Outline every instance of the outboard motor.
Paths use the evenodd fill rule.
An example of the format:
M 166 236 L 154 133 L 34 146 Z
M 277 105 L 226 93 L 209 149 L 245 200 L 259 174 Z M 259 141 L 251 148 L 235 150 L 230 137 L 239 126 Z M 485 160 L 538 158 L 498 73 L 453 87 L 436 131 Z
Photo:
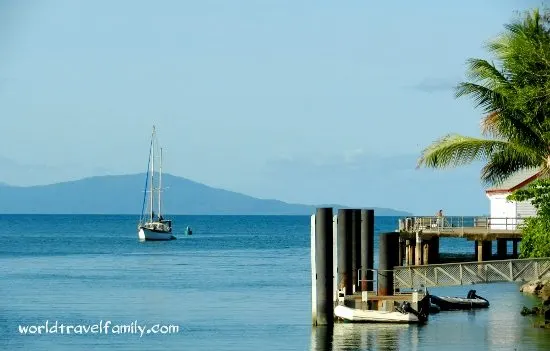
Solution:
M 430 311 L 431 303 L 430 295 L 428 294 L 423 297 L 423 298 L 418 304 L 418 317 L 422 322 L 426 322 L 428 320 Z
M 411 313 L 418 317 L 419 321 L 423 323 L 428 320 L 430 305 L 430 299 L 428 294 L 423 299 L 418 302 L 418 311 L 412 308 L 410 302 L 403 302 L 400 307 L 396 308 L 402 313 Z
M 407 313 L 411 313 L 414 311 L 411 306 L 409 302 L 405 301 L 395 308 L 400 312 L 405 314 Z

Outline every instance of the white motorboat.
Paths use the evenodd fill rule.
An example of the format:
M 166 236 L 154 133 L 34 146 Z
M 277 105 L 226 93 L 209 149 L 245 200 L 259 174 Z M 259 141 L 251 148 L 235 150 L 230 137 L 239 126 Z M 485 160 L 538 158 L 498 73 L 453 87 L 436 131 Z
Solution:
M 334 310 L 335 317 L 347 322 L 364 323 L 400 323 L 419 324 L 427 322 L 429 313 L 429 295 L 427 295 L 417 303 L 419 307 L 418 311 L 414 310 L 408 302 L 405 302 L 398 307 L 396 311 L 365 310 L 352 308 L 342 305 L 336 306 Z

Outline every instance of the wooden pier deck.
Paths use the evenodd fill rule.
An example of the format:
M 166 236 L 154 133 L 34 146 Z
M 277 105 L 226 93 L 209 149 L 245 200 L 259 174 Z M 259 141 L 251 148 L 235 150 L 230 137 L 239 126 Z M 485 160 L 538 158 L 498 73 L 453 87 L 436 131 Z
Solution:
M 414 239 L 418 233 L 424 239 L 430 239 L 433 237 L 448 237 L 465 238 L 468 240 L 474 240 L 521 239 L 522 233 L 521 229 L 524 221 L 524 218 L 501 218 L 466 216 L 452 216 L 448 217 L 427 216 L 403 218 L 399 220 L 399 231 L 404 239 Z
M 518 249 L 518 243 L 522 237 L 523 218 L 502 218 L 471 216 L 423 216 L 417 217 L 400 218 L 398 224 L 399 228 L 400 242 L 399 262 L 405 261 L 406 266 L 416 265 L 415 266 L 439 263 L 439 238 L 461 238 L 471 241 L 475 241 L 474 254 L 479 262 L 492 259 L 492 242 L 497 241 L 497 259 L 504 259 L 508 258 L 507 247 L 507 242 L 511 240 L 513 248 L 512 257 L 517 257 Z

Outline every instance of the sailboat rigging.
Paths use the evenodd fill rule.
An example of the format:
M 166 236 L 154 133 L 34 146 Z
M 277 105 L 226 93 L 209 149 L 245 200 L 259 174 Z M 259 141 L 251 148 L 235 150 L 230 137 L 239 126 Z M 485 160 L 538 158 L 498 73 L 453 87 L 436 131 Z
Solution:
M 138 238 L 143 241 L 152 240 L 171 240 L 176 238 L 172 234 L 172 221 L 165 219 L 162 215 L 162 200 L 161 196 L 162 192 L 162 148 L 160 148 L 159 156 L 158 183 L 155 187 L 155 152 L 158 145 L 156 134 L 155 126 L 153 126 L 150 148 L 148 166 L 146 177 L 144 196 L 142 207 L 142 211 L 138 227 Z M 149 195 L 149 201 L 146 214 L 145 209 L 145 205 L 147 201 L 147 195 Z M 157 202 L 157 211 L 155 215 L 155 191 Z

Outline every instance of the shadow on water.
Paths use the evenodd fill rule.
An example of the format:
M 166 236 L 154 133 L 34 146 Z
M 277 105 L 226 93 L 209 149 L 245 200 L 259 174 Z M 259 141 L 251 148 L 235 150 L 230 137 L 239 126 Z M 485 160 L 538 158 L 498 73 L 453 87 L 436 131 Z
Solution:
M 346 351 L 369 350 L 378 350 L 382 351 L 399 350 L 404 346 L 402 343 L 406 343 L 407 349 L 414 350 L 419 350 L 419 330 L 422 326 L 402 324 L 370 324 L 342 323 L 340 324 L 335 324 L 334 327 L 313 327 L 312 330 L 310 351 Z

